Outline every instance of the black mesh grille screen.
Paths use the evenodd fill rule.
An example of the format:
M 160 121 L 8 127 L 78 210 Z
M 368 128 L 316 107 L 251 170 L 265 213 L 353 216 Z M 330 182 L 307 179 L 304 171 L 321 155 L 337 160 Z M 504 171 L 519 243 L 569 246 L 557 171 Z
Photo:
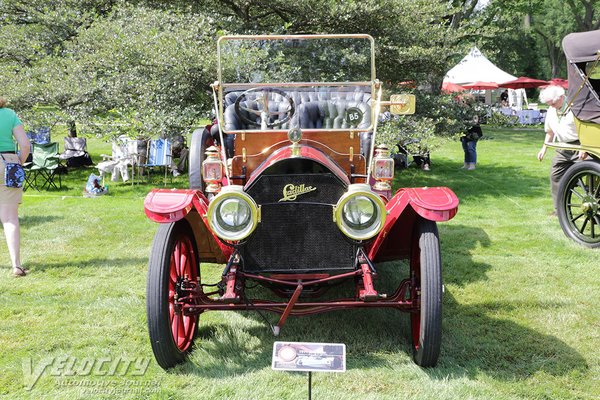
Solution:
M 352 270 L 354 266 L 355 247 L 345 239 L 333 220 L 332 207 L 346 190 L 345 186 L 332 174 L 303 174 L 299 175 L 264 175 L 248 189 L 248 193 L 262 206 L 261 222 L 242 250 L 245 268 L 249 272 L 306 272 Z M 295 187 L 313 188 L 317 189 L 297 196 L 294 201 L 278 201 L 285 197 L 284 188 L 291 183 Z

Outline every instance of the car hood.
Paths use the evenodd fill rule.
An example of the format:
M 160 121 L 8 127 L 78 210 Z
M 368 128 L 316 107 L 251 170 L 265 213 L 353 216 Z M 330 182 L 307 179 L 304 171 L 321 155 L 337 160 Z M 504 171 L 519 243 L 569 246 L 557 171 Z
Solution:
M 343 182 L 347 185 L 349 185 L 350 181 L 348 176 L 342 168 L 323 152 L 310 146 L 300 146 L 299 149 L 293 149 L 293 146 L 288 146 L 278 150 L 271 155 L 257 168 L 253 172 L 250 176 L 245 186 L 246 187 L 251 186 L 256 179 L 268 168 L 278 162 L 292 158 L 301 158 L 311 160 L 322 165 L 334 174 Z

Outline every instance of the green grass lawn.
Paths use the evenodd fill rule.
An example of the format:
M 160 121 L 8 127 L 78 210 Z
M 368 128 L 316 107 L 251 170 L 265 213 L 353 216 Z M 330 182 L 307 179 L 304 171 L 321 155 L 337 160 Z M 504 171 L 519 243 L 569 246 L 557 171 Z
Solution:
M 145 293 L 148 254 L 157 225 L 149 221 L 143 213 L 143 198 L 151 187 L 164 185 L 159 172 L 146 184 L 109 183 L 109 194 L 98 198 L 82 198 L 82 188 L 93 168 L 68 172 L 61 191 L 26 191 L 20 212 L 22 225 L 22 258 L 31 275 L 21 280 L 11 277 L 5 240 L 0 240 L 0 398 L 13 399 L 144 398 L 161 399 L 307 399 L 307 374 L 272 371 L 270 366 L 273 341 L 280 340 L 346 343 L 347 349 L 347 372 L 338 374 L 313 373 L 313 398 L 325 399 L 596 399 L 600 393 L 600 268 L 597 251 L 581 248 L 568 240 L 553 217 L 548 178 L 551 154 L 541 163 L 535 158 L 544 136 L 541 130 L 498 130 L 484 127 L 485 138 L 478 145 L 479 167 L 473 171 L 461 171 L 463 153 L 459 142 L 449 142 L 432 154 L 432 171 L 426 172 L 413 168 L 397 173 L 396 186 L 450 186 L 462 201 L 456 218 L 440 225 L 445 288 L 442 353 L 437 368 L 423 370 L 411 361 L 407 316 L 392 310 L 356 310 L 289 319 L 279 338 L 275 338 L 257 313 L 214 312 L 202 315 L 199 336 L 191 361 L 167 373 L 154 362 L 146 328 Z M 82 364 L 87 359 L 109 359 L 104 369 L 73 376 L 60 375 L 56 362 L 42 372 L 31 390 L 32 377 L 51 356 Z M 118 368 L 115 376 L 100 376 L 112 360 L 150 361 L 143 376 Z M 110 145 L 88 138 L 93 160 L 98 162 L 100 153 L 110 153 Z M 202 271 L 206 280 L 217 281 L 223 266 L 206 265 Z M 398 264 L 379 265 L 380 279 L 392 276 Z M 168 183 L 168 187 L 186 187 L 187 175 Z M 267 317 L 274 323 L 278 318 L 270 313 Z

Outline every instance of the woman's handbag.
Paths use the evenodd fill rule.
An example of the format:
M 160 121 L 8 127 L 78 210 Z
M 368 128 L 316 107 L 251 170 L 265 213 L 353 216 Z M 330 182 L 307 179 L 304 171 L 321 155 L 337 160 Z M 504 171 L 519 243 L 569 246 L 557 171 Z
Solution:
M 7 162 L 3 155 L 0 154 L 4 162 L 5 166 L 5 172 L 4 170 L 5 178 L 5 186 L 13 188 L 22 188 L 25 178 L 25 171 L 20 163 L 12 162 Z

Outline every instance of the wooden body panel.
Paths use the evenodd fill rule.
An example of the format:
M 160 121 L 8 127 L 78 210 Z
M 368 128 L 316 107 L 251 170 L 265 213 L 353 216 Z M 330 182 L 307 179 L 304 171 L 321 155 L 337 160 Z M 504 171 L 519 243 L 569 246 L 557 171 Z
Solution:
M 360 153 L 360 140 L 358 132 L 309 132 L 304 134 L 299 146 L 308 146 L 313 147 L 321 151 L 341 167 L 348 174 L 366 174 L 366 164 L 365 159 Z M 247 180 L 254 170 L 258 167 L 275 151 L 292 144 L 288 139 L 286 132 L 253 133 L 237 134 L 235 140 L 235 153 L 232 164 L 232 177 L 245 175 Z M 364 183 L 365 179 L 354 179 L 352 183 Z M 234 179 L 234 184 L 243 184 L 243 179 Z

